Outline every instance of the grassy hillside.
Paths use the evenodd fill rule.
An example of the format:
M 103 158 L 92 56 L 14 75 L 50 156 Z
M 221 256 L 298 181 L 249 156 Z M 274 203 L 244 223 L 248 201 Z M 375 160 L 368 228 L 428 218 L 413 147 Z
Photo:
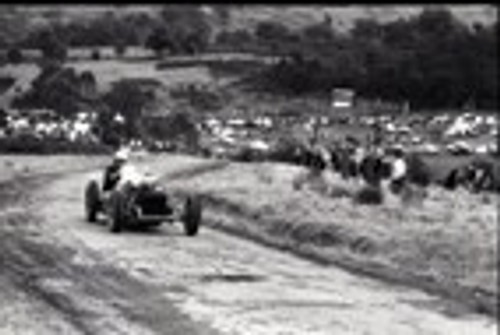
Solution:
M 223 24 L 211 6 L 203 6 L 211 16 L 216 31 L 220 29 L 252 29 L 259 22 L 263 20 L 275 20 L 283 23 L 291 28 L 298 28 L 316 22 L 322 21 L 327 12 L 332 18 L 332 25 L 339 30 L 348 30 L 358 18 L 373 18 L 381 22 L 386 22 L 419 14 L 425 6 L 419 5 L 339 5 L 335 6 L 315 5 L 308 6 L 286 5 L 229 5 L 231 19 Z M 158 13 L 159 5 L 92 5 L 73 5 L 1 5 L 0 10 L 0 26 L 4 36 L 14 35 L 19 36 L 30 29 L 45 25 L 50 22 L 68 22 L 76 20 L 83 21 L 91 19 L 109 12 L 119 15 L 141 12 L 154 15 Z M 498 14 L 494 5 L 446 5 L 460 20 L 470 24 L 477 22 L 490 23 L 497 20 Z
M 245 28 L 252 27 L 262 20 L 275 20 L 283 23 L 292 28 L 298 28 L 316 22 L 321 22 L 326 14 L 331 15 L 333 26 L 342 31 L 350 29 L 356 20 L 362 18 L 372 18 L 380 22 L 386 22 L 417 15 L 421 12 L 424 6 L 420 5 L 346 5 L 342 6 L 247 6 L 241 7 L 232 11 L 232 19 L 230 25 L 234 28 Z M 497 12 L 493 6 L 483 5 L 451 5 L 447 6 L 457 18 L 468 24 L 475 22 L 491 23 L 497 20 Z

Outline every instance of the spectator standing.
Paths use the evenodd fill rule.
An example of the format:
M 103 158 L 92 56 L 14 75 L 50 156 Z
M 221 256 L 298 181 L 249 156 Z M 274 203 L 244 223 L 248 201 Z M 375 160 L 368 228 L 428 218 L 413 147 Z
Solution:
M 360 173 L 364 181 L 369 185 L 378 188 L 381 186 L 381 181 L 383 177 L 383 161 L 382 152 L 377 147 L 371 146 L 368 150 L 365 158 L 361 161 L 360 168 Z
M 405 185 L 407 174 L 408 169 L 406 159 L 405 161 L 405 156 L 404 152 L 402 148 L 396 148 L 394 151 L 391 167 L 390 185 L 392 192 L 396 194 L 400 194 L 403 189 Z

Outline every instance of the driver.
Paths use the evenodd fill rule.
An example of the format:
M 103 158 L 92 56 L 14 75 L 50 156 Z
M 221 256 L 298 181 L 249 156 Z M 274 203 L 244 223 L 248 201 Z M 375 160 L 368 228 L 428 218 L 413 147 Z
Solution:
M 118 150 L 115 154 L 111 163 L 105 170 L 103 186 L 103 191 L 108 191 L 113 190 L 118 183 L 120 179 L 123 166 L 128 162 L 128 153 L 124 150 Z

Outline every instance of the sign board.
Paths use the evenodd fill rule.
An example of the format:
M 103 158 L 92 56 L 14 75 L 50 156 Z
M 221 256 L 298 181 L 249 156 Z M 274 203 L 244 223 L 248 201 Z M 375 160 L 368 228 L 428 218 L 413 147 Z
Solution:
M 332 91 L 332 106 L 335 108 L 349 108 L 353 107 L 355 94 L 353 90 L 351 89 L 341 88 L 337 88 Z

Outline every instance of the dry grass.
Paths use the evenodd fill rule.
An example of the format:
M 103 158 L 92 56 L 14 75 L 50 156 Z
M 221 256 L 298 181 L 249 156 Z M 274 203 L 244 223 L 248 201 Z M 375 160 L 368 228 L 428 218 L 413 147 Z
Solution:
M 105 156 L 83 155 L 50 155 L 45 156 L 35 155 L 0 155 L 0 182 L 7 181 L 19 177 L 36 176 L 34 175 L 56 173 L 101 167 L 108 162 L 109 158 Z
M 404 201 L 393 195 L 385 193 L 384 203 L 378 206 L 355 205 L 352 198 L 362 185 L 342 181 L 335 176 L 329 176 L 329 183 L 308 177 L 300 189 L 293 182 L 306 172 L 300 168 L 277 164 L 262 163 L 258 164 L 232 164 L 225 168 L 176 183 L 172 180 L 171 187 L 206 195 L 207 202 L 251 220 L 252 224 L 241 226 L 241 220 L 224 220 L 224 229 L 235 231 L 252 231 L 252 236 L 258 236 L 299 249 L 311 246 L 327 257 L 345 255 L 363 262 L 369 262 L 431 278 L 442 285 L 478 288 L 491 294 L 497 294 L 497 234 L 498 226 L 496 214 L 498 195 L 474 195 L 463 192 L 452 193 L 436 188 L 430 188 L 427 197 L 418 201 Z M 417 198 L 423 196 L 415 190 Z

